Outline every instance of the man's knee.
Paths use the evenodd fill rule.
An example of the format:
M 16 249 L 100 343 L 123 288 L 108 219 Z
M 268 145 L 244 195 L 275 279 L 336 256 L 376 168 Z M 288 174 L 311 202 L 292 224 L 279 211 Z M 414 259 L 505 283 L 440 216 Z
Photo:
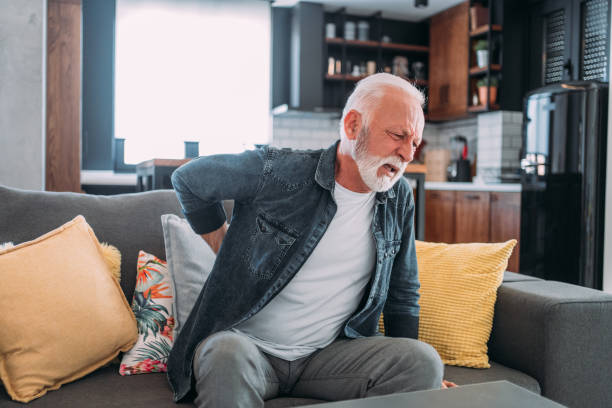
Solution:
M 444 366 L 438 353 L 433 347 L 424 342 L 412 339 L 393 339 L 394 347 L 397 359 L 395 363 L 399 365 L 398 370 L 409 377 L 414 390 L 419 389 L 429 389 L 440 388 L 444 371 Z
M 201 343 L 196 350 L 194 358 L 194 365 L 196 368 L 201 364 L 205 362 L 207 366 L 212 367 L 219 365 L 226 367 L 231 366 L 239 366 L 247 362 L 251 353 L 257 352 L 256 347 L 249 340 L 238 334 L 232 332 L 224 331 L 213 334 Z
M 415 347 L 414 347 L 417 369 L 419 373 L 422 373 L 424 385 L 430 388 L 440 388 L 444 371 L 444 365 L 437 351 L 430 345 L 421 341 L 417 341 Z

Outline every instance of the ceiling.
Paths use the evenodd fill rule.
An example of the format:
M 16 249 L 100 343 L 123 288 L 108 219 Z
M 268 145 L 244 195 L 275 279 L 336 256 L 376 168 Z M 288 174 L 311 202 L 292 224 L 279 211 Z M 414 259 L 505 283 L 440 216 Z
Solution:
M 424 8 L 414 8 L 414 0 L 307 0 L 310 2 L 323 4 L 326 11 L 334 11 L 342 7 L 346 7 L 347 13 L 359 15 L 369 15 L 381 10 L 383 17 L 387 18 L 411 21 L 420 21 L 458 4 L 465 0 L 428 0 L 428 6 Z M 274 0 L 273 6 L 278 7 L 289 7 L 293 6 L 301 0 Z

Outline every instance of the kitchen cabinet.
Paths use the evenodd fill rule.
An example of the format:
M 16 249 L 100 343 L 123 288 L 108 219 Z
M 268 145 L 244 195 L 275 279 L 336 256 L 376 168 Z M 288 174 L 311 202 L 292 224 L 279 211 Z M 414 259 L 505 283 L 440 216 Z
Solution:
M 490 218 L 489 222 L 490 228 L 490 242 L 503 242 L 512 239 L 519 241 L 520 233 L 521 199 L 520 193 L 509 193 L 491 192 L 490 199 Z M 519 263 L 520 243 L 518 241 L 508 262 L 508 270 L 518 272 L 519 270 Z
M 524 26 L 527 14 L 526 9 L 521 2 L 513 0 L 470 0 L 442 12 L 432 17 L 430 23 L 429 102 L 429 119 L 433 121 L 451 120 L 475 113 L 497 110 L 522 111 L 522 99 L 525 92 L 525 77 L 528 70 L 524 63 L 525 46 L 527 39 Z M 487 41 L 488 60 L 484 66 L 478 66 L 474 46 L 480 41 Z M 476 13 L 469 10 L 472 6 L 485 12 L 481 19 L 474 19 Z M 488 91 L 481 96 L 477 85 L 484 85 L 483 89 Z
M 455 207 L 455 242 L 459 243 L 478 242 L 489 242 L 489 221 L 490 205 L 489 200 L 490 196 L 489 192 L 481 192 L 460 191 L 456 192 Z
M 520 240 L 520 214 L 521 194 L 515 192 L 430 190 L 426 190 L 426 206 L 425 240 L 432 242 L 461 243 L 478 242 L 502 242 L 512 239 Z M 514 249 L 509 261 L 507 270 L 519 272 L 519 242 Z
M 527 77 L 528 90 L 563 81 L 574 80 L 593 80 L 608 81 L 610 19 L 610 0 L 530 0 L 528 11 L 528 33 L 530 40 L 528 51 L 528 64 L 531 68 Z
M 468 45 L 468 26 L 469 2 L 465 2 L 433 16 L 430 21 L 429 98 L 429 104 L 428 111 L 430 120 L 445 120 L 465 116 L 467 112 L 468 86 L 467 82 L 469 61 Z
M 425 213 L 425 240 L 432 242 L 445 242 L 449 243 L 455 241 L 454 233 L 455 229 L 455 191 L 450 191 L 425 190 L 425 204 L 426 208 Z

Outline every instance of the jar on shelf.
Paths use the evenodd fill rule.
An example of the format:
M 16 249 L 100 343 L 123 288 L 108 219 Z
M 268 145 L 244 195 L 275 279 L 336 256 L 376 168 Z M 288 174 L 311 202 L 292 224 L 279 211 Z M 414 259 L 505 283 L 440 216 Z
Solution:
M 355 23 L 351 21 L 346 21 L 344 25 L 344 38 L 347 40 L 355 40 L 355 32 L 356 28 L 355 27 Z
M 333 23 L 327 23 L 326 26 L 326 38 L 335 38 L 336 36 L 336 25 Z
M 369 22 L 365 21 L 361 20 L 363 21 L 359 21 L 357 26 L 358 28 L 358 39 L 361 41 L 368 41 L 369 39 L 369 29 L 370 27 Z

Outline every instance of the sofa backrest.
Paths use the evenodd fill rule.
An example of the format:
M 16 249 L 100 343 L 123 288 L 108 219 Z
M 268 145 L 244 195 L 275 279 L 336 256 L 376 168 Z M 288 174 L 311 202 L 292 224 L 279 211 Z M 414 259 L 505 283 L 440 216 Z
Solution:
M 166 260 L 160 215 L 170 213 L 182 215 L 179 203 L 173 190 L 160 190 L 140 193 L 111 196 L 98 196 L 85 194 L 32 191 L 16 189 L 0 186 L 0 243 L 9 242 L 17 244 L 34 239 L 56 228 L 79 215 L 83 215 L 94 231 L 99 241 L 108 243 L 118 248 L 122 254 L 121 277 L 121 286 L 130 305 L 135 285 L 137 257 L 140 249 Z M 70 257 L 69 253 L 57 255 Z

